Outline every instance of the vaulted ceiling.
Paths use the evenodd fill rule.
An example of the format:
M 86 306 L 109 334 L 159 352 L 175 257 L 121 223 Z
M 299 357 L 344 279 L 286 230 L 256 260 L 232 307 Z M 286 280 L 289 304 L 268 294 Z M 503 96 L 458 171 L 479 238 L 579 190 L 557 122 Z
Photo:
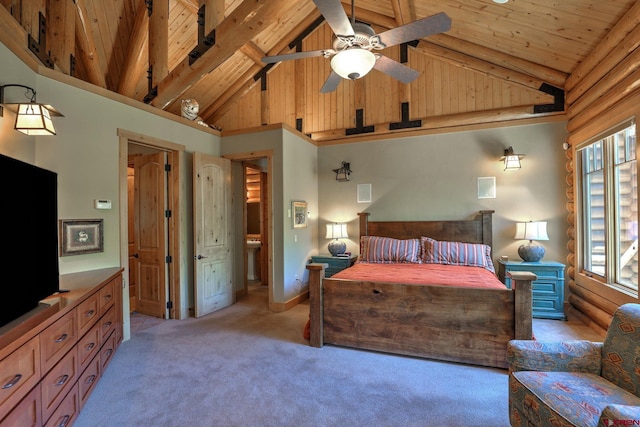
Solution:
M 40 58 L 64 73 L 179 115 L 182 99 L 197 99 L 203 121 L 226 130 L 284 122 L 320 141 L 336 139 L 372 125 L 372 133 L 392 133 L 394 129 L 463 124 L 486 123 L 564 113 L 563 95 L 569 76 L 638 0 L 587 1 L 583 0 L 511 0 L 501 5 L 489 0 L 355 0 L 355 17 L 380 32 L 444 11 L 451 19 L 451 29 L 409 45 L 388 48 L 382 53 L 402 62 L 421 73 L 415 82 L 405 85 L 375 71 L 356 81 L 342 81 L 336 93 L 318 94 L 321 86 L 331 71 L 328 58 L 305 58 L 269 66 L 260 60 L 265 56 L 331 47 L 333 34 L 312 0 L 158 0 L 0 0 L 2 20 L 13 20 L 40 45 Z M 341 1 L 348 16 L 352 15 L 352 2 Z M 197 11 L 204 11 L 199 25 Z

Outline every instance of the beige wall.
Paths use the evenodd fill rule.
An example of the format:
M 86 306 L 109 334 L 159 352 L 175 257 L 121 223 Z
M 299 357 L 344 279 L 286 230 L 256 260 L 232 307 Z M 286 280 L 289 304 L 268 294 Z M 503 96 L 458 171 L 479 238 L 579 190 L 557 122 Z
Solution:
M 565 122 L 507 127 L 322 147 L 319 151 L 318 171 L 319 181 L 319 226 L 321 231 L 327 222 L 348 222 L 348 250 L 358 254 L 357 238 L 358 234 L 357 212 L 371 211 L 371 220 L 393 220 L 460 219 L 471 218 L 478 210 L 489 209 L 494 210 L 494 260 L 503 255 L 519 260 L 517 249 L 522 242 L 513 240 L 515 221 L 542 220 L 548 221 L 549 242 L 542 242 L 546 249 L 545 259 L 566 262 L 566 212 L 565 157 L 562 145 L 566 137 Z M 503 171 L 503 164 L 498 160 L 509 145 L 518 153 L 526 155 L 519 171 Z M 496 199 L 477 199 L 477 177 L 496 177 Z M 337 182 L 332 171 L 340 166 L 342 161 L 350 162 L 353 173 L 349 182 Z M 373 203 L 357 203 L 357 184 L 372 184 Z M 321 253 L 328 253 L 324 233 L 319 234 L 318 248 Z
M 61 81 L 36 74 L 27 67 L 4 46 L 0 43 L 0 62 L 2 66 L 1 84 L 23 84 L 33 87 L 37 92 L 38 101 L 53 105 L 66 116 L 54 119 L 57 136 L 29 137 L 13 130 L 14 114 L 10 112 L 0 119 L 0 152 L 40 166 L 58 173 L 58 215 L 60 219 L 104 219 L 104 252 L 60 258 L 60 274 L 121 265 L 121 241 L 126 242 L 126 235 L 121 234 L 121 229 L 127 230 L 120 222 L 120 210 L 127 208 L 120 205 L 119 146 L 118 129 L 186 146 L 186 151 L 180 188 L 185 193 L 190 191 L 190 153 L 198 151 L 213 155 L 220 155 L 220 137 L 202 130 L 197 126 L 166 118 L 150 112 L 150 107 L 130 101 L 120 103 L 117 95 L 103 96 L 104 91 L 83 90 L 62 82 L 74 80 L 66 76 L 60 76 Z M 180 267 L 181 273 L 180 286 L 183 313 L 188 314 L 192 283 L 190 252 L 192 248 L 190 203 L 181 206 L 182 222 L 180 226 L 182 234 Z M 95 210 L 94 199 L 111 199 L 112 210 Z M 19 100 L 23 93 L 19 89 L 11 92 L 12 100 Z M 128 293 L 126 292 L 124 313 L 128 313 Z M 128 315 L 125 326 L 128 330 Z

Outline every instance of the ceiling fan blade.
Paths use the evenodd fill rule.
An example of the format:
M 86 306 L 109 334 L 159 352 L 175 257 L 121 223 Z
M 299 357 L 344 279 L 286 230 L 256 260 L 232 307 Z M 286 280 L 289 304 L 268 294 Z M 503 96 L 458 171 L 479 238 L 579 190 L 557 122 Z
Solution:
M 381 54 L 374 65 L 375 69 L 384 73 L 406 84 L 410 83 L 416 79 L 419 75 L 419 72 Z
M 326 53 L 330 55 L 332 54 L 333 50 L 315 50 L 317 51 L 296 52 L 294 53 L 277 55 L 265 57 L 262 58 L 262 62 L 267 63 L 274 63 L 286 60 L 290 60 L 306 58 L 311 57 L 325 56 Z
M 444 13 L 443 12 L 389 30 L 382 33 L 378 34 L 379 40 L 387 47 L 423 38 L 432 35 L 447 31 L 451 28 L 451 19 Z
M 342 78 L 334 71 L 333 70 L 325 82 L 320 91 L 322 93 L 328 93 L 333 91 L 336 90 Z
M 332 29 L 336 36 L 351 36 L 355 35 L 352 25 L 342 5 L 340 0 L 312 0 L 329 25 Z

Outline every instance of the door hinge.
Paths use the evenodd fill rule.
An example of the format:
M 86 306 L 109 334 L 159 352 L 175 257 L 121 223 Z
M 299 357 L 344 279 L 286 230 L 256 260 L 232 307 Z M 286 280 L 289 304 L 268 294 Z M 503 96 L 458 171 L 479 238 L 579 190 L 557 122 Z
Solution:
M 169 255 L 165 257 L 165 262 L 169 264 L 170 263 L 172 263 L 172 256 Z
M 172 301 L 168 301 L 166 305 L 167 309 L 173 309 L 173 305 Z
M 172 215 L 172 211 L 170 210 L 165 210 L 165 216 L 166 218 L 170 218 Z
M 165 170 L 166 172 L 170 172 L 172 168 L 171 169 L 171 164 L 167 163 L 166 165 L 165 163 Z

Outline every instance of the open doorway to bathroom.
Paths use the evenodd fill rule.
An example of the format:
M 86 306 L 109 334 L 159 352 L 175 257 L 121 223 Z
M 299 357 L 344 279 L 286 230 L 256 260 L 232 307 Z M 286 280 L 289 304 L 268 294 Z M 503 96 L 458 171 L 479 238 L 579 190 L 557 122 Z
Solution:
M 252 161 L 243 162 L 244 178 L 244 193 L 246 197 L 246 202 L 244 208 L 244 226 L 246 246 L 245 257 L 245 274 L 248 292 L 258 292 L 266 294 L 268 287 L 268 276 L 262 272 L 268 272 L 266 248 L 268 244 L 268 237 L 266 232 L 268 219 L 267 212 L 266 194 L 267 190 L 266 185 L 267 180 L 266 159 L 257 159 Z

